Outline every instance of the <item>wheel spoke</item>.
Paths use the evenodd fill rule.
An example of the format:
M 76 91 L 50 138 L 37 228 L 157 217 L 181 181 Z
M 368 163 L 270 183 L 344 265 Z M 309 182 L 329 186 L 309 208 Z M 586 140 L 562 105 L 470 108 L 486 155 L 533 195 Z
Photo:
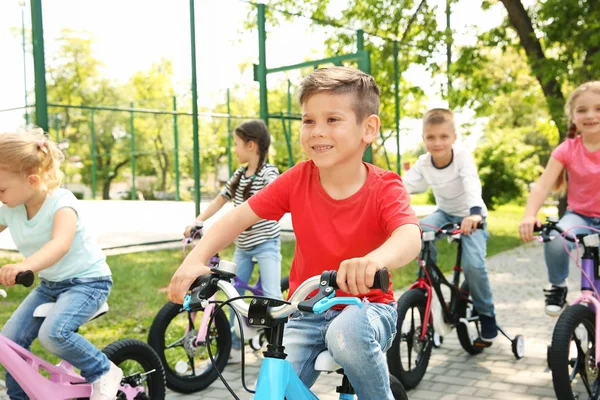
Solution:
M 174 347 L 183 346 L 183 343 L 184 337 L 182 337 L 174 342 L 165 346 L 165 349 L 170 349 Z

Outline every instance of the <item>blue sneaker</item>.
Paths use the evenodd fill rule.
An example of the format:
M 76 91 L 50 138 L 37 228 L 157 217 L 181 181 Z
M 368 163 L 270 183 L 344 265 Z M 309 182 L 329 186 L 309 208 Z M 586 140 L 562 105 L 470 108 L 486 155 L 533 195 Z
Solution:
M 492 343 L 496 339 L 498 335 L 498 331 L 495 317 L 491 317 L 484 315 L 479 315 L 480 327 L 481 330 L 480 335 L 481 340 Z

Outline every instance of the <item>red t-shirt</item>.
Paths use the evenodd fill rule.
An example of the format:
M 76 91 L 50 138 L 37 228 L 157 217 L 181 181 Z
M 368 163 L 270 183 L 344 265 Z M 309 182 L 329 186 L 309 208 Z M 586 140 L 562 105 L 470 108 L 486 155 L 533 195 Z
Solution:
M 288 170 L 267 186 L 248 200 L 250 207 L 262 219 L 278 220 L 287 212 L 291 213 L 296 240 L 295 253 L 290 272 L 290 295 L 307 279 L 328 270 L 337 270 L 341 262 L 351 258 L 362 257 L 379 247 L 388 239 L 393 231 L 404 224 L 419 224 L 410 203 L 410 198 L 399 176 L 395 173 L 381 169 L 370 164 L 363 164 L 369 169 L 366 181 L 357 193 L 345 199 L 335 200 L 328 195 L 320 184 L 319 171 L 312 161 L 304 161 Z M 391 280 L 389 290 L 386 294 L 379 290 L 372 290 L 366 296 L 370 302 L 387 303 L 394 301 Z M 337 296 L 350 296 L 339 290 Z

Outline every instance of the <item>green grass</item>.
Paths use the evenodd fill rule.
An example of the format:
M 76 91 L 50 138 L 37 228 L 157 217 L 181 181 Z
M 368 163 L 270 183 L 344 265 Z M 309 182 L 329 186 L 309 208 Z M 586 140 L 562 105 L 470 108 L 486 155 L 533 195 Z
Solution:
M 134 338 L 146 341 L 148 330 L 154 317 L 167 299 L 166 290 L 172 275 L 183 259 L 181 250 L 169 250 L 121 255 L 107 257 L 113 273 L 114 284 L 109 300 L 110 310 L 107 315 L 83 326 L 80 332 L 100 349 L 118 338 Z M 488 257 L 521 244 L 517 231 L 517 226 L 523 215 L 523 207 L 508 205 L 491 212 L 488 219 L 491 236 L 488 242 Z M 12 287 L 7 289 L 8 299 L 0 299 L 0 324 L 6 321 L 30 290 L 22 287 Z M 413 282 L 416 275 L 416 264 L 412 263 L 401 269 L 393 271 L 394 288 L 401 288 Z M 444 272 L 449 271 L 454 263 L 456 249 L 445 241 L 439 241 L 439 265 L 443 266 Z M 288 274 L 294 251 L 295 242 L 282 242 L 282 275 Z M 56 358 L 48 356 L 36 340 L 33 346 L 34 352 L 55 362 Z M 220 253 L 223 259 L 232 259 L 234 247 L 231 246 Z M 7 259 L 0 259 L 0 265 L 7 263 Z

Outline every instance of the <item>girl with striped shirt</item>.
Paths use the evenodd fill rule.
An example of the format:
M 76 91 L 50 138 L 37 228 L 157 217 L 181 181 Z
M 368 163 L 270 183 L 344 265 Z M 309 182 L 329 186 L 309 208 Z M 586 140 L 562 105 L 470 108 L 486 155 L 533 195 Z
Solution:
M 188 238 L 192 229 L 211 217 L 232 199 L 236 208 L 279 176 L 279 172 L 276 166 L 266 163 L 270 142 L 270 134 L 266 125 L 262 120 L 251 120 L 240 125 L 234 131 L 235 153 L 241 166 L 232 175 L 221 192 L 197 218 L 195 224 L 186 227 L 184 234 Z M 234 261 L 237 265 L 237 277 L 244 282 L 248 282 L 251 276 L 253 268 L 253 258 L 257 259 L 260 270 L 261 282 L 265 296 L 277 299 L 282 299 L 280 284 L 281 273 L 280 228 L 278 221 L 260 220 L 245 231 L 235 240 L 236 249 L 234 255 Z M 232 353 L 230 357 L 230 363 L 237 362 L 241 359 L 240 349 L 241 345 L 240 341 L 233 330 L 232 345 Z

